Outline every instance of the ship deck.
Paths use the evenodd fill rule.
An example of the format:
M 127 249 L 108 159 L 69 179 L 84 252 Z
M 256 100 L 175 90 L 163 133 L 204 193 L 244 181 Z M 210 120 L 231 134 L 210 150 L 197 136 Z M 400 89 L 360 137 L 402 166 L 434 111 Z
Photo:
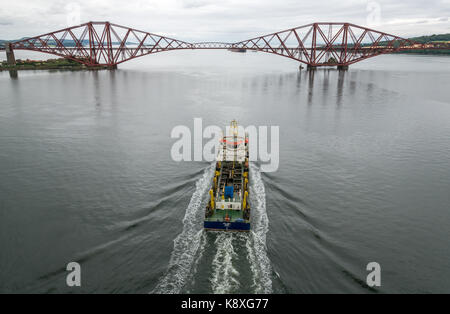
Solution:
M 226 213 L 227 213 L 230 218 L 230 222 L 234 222 L 238 219 L 244 219 L 243 216 L 243 211 L 241 210 L 224 210 L 218 209 L 214 211 L 213 215 L 205 219 L 205 221 L 225 221 Z

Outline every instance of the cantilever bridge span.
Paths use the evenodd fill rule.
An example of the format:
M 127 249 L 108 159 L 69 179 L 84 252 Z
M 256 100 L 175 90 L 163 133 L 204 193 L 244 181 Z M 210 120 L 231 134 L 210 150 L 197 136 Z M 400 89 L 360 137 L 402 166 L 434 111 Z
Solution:
M 308 65 L 308 67 L 327 66 L 336 66 L 345 68 L 352 64 L 377 55 L 407 50 L 436 49 L 449 49 L 450 45 L 446 43 L 438 43 L 422 44 L 393 35 L 348 23 L 313 23 L 234 43 L 211 42 L 191 43 L 107 22 L 90 22 L 71 27 L 10 43 L 5 47 L 9 60 L 14 60 L 13 50 L 29 50 L 47 53 L 74 60 L 88 66 L 103 66 L 114 67 L 123 62 L 146 55 L 170 50 L 212 49 L 251 50 L 269 53 L 286 57 Z

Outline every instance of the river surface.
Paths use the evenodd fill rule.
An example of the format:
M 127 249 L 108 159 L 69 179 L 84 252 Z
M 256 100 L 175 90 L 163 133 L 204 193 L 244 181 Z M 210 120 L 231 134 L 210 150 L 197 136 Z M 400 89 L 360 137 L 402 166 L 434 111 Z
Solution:
M 143 57 L 120 65 L 117 71 L 21 71 L 16 75 L 0 71 L 0 292 L 167 293 L 427 293 L 450 292 L 450 56 L 392 55 L 381 56 L 353 65 L 345 73 L 335 70 L 299 71 L 297 63 L 286 58 L 260 53 L 233 53 L 225 51 L 176 51 Z M 280 162 L 277 172 L 261 172 L 258 161 L 251 165 L 252 232 L 248 234 L 202 232 L 202 218 L 213 171 L 210 162 L 175 162 L 169 153 L 175 140 L 169 136 L 177 124 L 193 128 L 194 118 L 203 118 L 203 125 L 226 126 L 233 118 L 245 126 L 280 126 Z M 81 287 L 73 288 L 66 285 L 66 265 L 73 260 L 81 265 Z M 369 288 L 366 284 L 368 262 L 378 262 L 381 267 L 381 288 Z M 43 58 L 39 55 L 17 52 L 16 58 Z

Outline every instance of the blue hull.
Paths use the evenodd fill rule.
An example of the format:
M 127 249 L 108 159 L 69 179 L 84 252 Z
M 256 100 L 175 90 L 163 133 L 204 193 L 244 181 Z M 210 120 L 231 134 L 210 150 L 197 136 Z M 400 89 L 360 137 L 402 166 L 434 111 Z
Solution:
M 213 230 L 234 231 L 249 231 L 250 229 L 250 223 L 240 222 L 234 222 L 214 221 L 204 221 L 204 228 L 208 230 Z

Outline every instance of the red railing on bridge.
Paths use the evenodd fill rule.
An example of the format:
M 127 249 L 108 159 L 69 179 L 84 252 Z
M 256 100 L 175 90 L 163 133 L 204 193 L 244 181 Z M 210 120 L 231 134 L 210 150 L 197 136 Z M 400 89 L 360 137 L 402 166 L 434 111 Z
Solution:
M 11 49 L 32 50 L 55 55 L 74 60 L 89 66 L 115 66 L 121 63 L 141 56 L 164 51 L 188 49 L 227 49 L 254 50 L 284 56 L 311 66 L 346 66 L 362 60 L 382 54 L 407 50 L 430 49 L 449 49 L 450 45 L 446 43 L 440 43 L 422 44 L 393 35 L 348 23 L 314 23 L 266 35 L 235 43 L 207 42 L 197 43 L 191 43 L 107 22 L 90 22 L 83 24 L 14 42 L 10 44 Z

